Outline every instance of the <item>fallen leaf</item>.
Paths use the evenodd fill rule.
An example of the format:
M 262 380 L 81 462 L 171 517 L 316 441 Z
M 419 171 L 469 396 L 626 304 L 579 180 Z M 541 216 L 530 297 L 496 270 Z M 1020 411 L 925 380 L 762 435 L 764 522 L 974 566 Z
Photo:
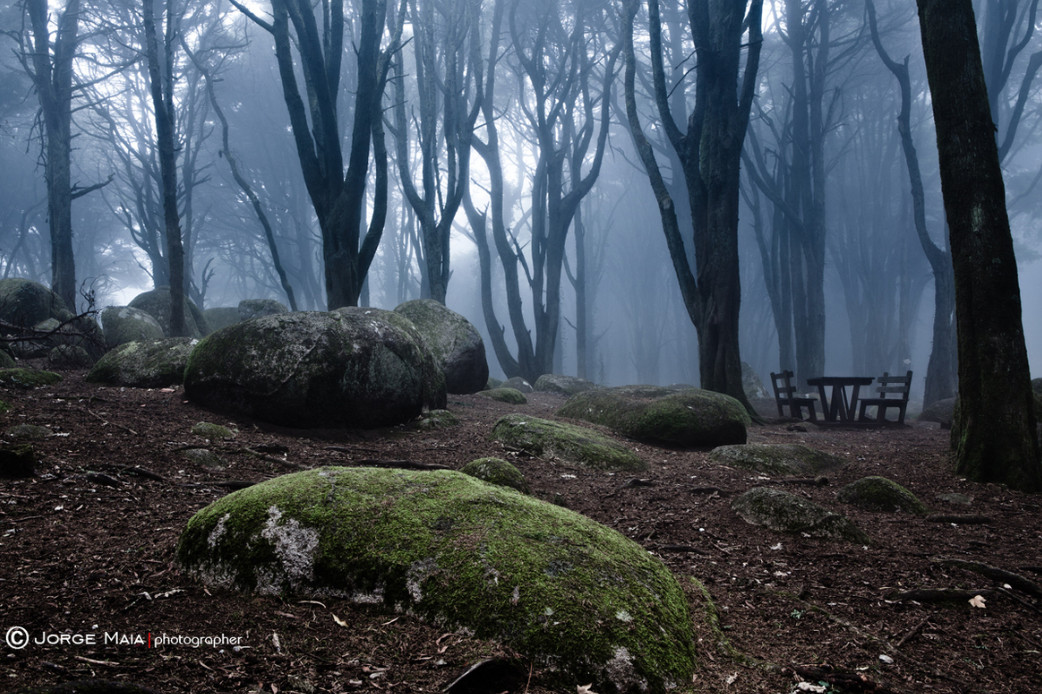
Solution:
M 969 600 L 970 605 L 974 607 L 982 609 L 986 607 L 986 601 L 984 597 L 980 595 L 977 595 Z
M 597 694 L 592 689 L 592 683 L 587 685 L 577 685 L 577 694 Z
M 339 626 L 347 628 L 349 624 L 334 613 L 331 613 L 334 621 Z

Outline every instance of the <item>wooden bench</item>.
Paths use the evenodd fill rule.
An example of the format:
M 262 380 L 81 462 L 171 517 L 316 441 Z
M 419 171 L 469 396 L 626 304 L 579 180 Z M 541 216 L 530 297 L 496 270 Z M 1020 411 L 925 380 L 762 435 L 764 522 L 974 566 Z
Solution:
M 908 403 L 913 371 L 909 370 L 904 376 L 891 376 L 887 371 L 878 379 L 878 387 L 879 397 L 859 399 L 859 421 L 868 421 L 867 408 L 876 406 L 876 414 L 873 420 L 880 423 L 887 422 L 886 415 L 887 410 L 893 408 L 898 410 L 897 424 L 903 424 Z
M 792 383 L 793 373 L 789 369 L 778 373 L 771 373 L 772 384 L 775 396 L 779 417 L 785 417 L 784 407 L 788 407 L 790 416 L 794 419 L 803 419 L 802 412 L 805 407 L 808 411 L 810 421 L 817 421 L 815 405 L 818 399 L 812 397 L 800 396 L 797 392 L 797 388 Z

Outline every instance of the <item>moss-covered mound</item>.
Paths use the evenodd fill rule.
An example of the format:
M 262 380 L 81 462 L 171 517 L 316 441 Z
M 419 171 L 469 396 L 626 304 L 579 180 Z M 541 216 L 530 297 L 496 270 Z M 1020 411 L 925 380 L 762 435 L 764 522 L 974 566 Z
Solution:
M 4 437 L 14 440 L 31 441 L 40 441 L 48 438 L 53 435 L 53 431 L 49 427 L 31 424 L 19 424 L 4 429 Z
M 112 349 L 130 342 L 144 342 L 162 339 L 164 335 L 163 327 L 152 315 L 141 309 L 127 306 L 123 307 L 108 307 L 101 312 L 101 319 L 105 341 L 108 348 Z
M 240 301 L 237 308 L 240 321 L 249 320 L 258 317 L 286 313 L 290 310 L 285 305 L 278 301 L 273 299 L 245 299 Z
M 19 278 L 5 278 L 0 281 L 0 323 L 17 328 L 31 328 L 50 318 L 66 320 L 74 316 L 60 297 L 43 284 L 30 280 Z
M 780 532 L 832 539 L 841 539 L 860 544 L 871 544 L 868 536 L 846 517 L 828 510 L 805 498 L 780 490 L 763 487 L 758 487 L 749 490 L 732 501 L 732 509 L 747 523 Z
M 487 390 L 480 391 L 478 394 L 496 401 L 511 404 L 520 405 L 527 404 L 528 400 L 522 392 L 513 388 L 507 387 L 498 387 Z
M 198 343 L 195 338 L 165 338 L 151 341 L 126 343 L 106 353 L 87 374 L 86 381 L 113 386 L 155 388 L 181 384 L 189 356 Z
M 12 355 L 0 348 L 0 368 L 4 369 L 11 368 L 15 368 L 17 363 Z
M 547 392 L 567 396 L 571 396 L 579 393 L 598 388 L 596 384 L 588 380 L 570 376 L 555 374 L 542 374 L 533 385 L 533 389 L 537 392 Z
M 396 307 L 394 311 L 407 317 L 417 328 L 436 358 L 445 375 L 447 391 L 451 393 L 472 393 L 482 390 L 488 381 L 489 370 L 483 341 L 479 332 L 467 319 L 449 309 L 439 302 L 428 299 L 419 299 L 406 302 Z
M 529 487 L 522 473 L 513 465 L 507 461 L 500 458 L 490 457 L 485 457 L 469 462 L 461 468 L 461 472 L 486 482 L 511 488 L 525 494 L 529 493 Z
M 858 480 L 845 486 L 839 490 L 838 497 L 841 501 L 869 511 L 890 512 L 898 511 L 921 515 L 928 513 L 928 508 L 911 492 L 900 484 L 881 476 L 870 476 Z
M 557 413 L 560 416 L 584 420 L 604 425 L 621 434 L 641 441 L 686 447 L 705 447 L 745 443 L 751 419 L 740 402 L 730 396 L 695 388 L 679 390 L 653 386 L 626 386 L 587 391 L 571 397 Z
M 296 312 L 264 316 L 224 328 L 203 339 L 192 352 L 185 373 L 185 392 L 191 400 L 218 411 L 242 414 L 278 424 L 301 427 L 333 426 L 356 427 L 378 427 L 401 423 L 416 418 L 424 408 L 444 408 L 446 401 L 443 376 L 421 337 L 407 319 L 395 313 L 376 309 L 351 308 L 328 312 Z
M 169 287 L 162 287 L 138 295 L 130 302 L 129 306 L 146 312 L 152 316 L 163 328 L 164 335 L 170 336 L 171 294 Z M 185 297 L 184 302 L 184 322 L 188 335 L 197 338 L 209 333 L 203 313 L 194 302 Z
M 364 468 L 321 468 L 276 478 L 229 495 L 199 512 L 189 522 L 177 546 L 177 559 L 185 570 L 211 585 L 247 591 L 315 597 L 333 595 L 411 612 L 449 627 L 466 627 L 480 637 L 497 639 L 555 673 L 564 688 L 592 683 L 595 692 L 659 692 L 690 681 L 695 656 L 691 619 L 684 594 L 666 567 L 636 543 L 584 516 L 456 472 L 426 472 Z
M 435 409 L 427 412 L 418 420 L 415 422 L 414 427 L 421 430 L 429 430 L 449 428 L 461 425 L 461 419 L 451 411 L 443 409 Z
M 716 463 L 771 475 L 815 475 L 843 466 L 843 461 L 837 457 L 801 444 L 739 444 L 716 447 L 710 453 L 708 459 Z
M 517 414 L 509 414 L 499 419 L 493 427 L 492 438 L 511 448 L 522 451 L 535 457 L 556 458 L 594 469 L 638 471 L 646 469 L 646 463 L 631 450 L 618 442 L 596 431 L 584 427 Z
M 204 421 L 200 421 L 191 427 L 191 434 L 205 438 L 212 441 L 230 440 L 236 437 L 237 432 L 227 427 L 222 425 Z
M 25 389 L 30 389 L 54 384 L 60 382 L 63 378 L 58 374 L 50 371 L 22 368 L 11 368 L 9 369 L 0 369 L 0 384 Z

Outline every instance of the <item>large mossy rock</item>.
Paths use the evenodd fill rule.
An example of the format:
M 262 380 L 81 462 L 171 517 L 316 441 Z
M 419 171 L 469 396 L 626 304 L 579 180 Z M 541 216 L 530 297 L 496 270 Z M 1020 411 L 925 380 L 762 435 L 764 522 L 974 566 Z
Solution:
M 729 396 L 696 388 L 677 389 L 653 386 L 626 386 L 587 391 L 571 397 L 557 413 L 559 416 L 588 421 L 606 426 L 618 433 L 637 440 L 653 443 L 689 447 L 705 447 L 745 443 L 751 419 L 739 401 Z
M 492 438 L 510 448 L 522 451 L 534 457 L 559 459 L 593 469 L 638 471 L 646 469 L 646 463 L 630 449 L 611 438 L 591 429 L 570 424 L 517 414 L 509 414 L 499 419 L 493 427 Z
M 879 476 L 868 476 L 849 484 L 840 489 L 837 496 L 842 501 L 865 510 L 879 512 L 904 512 L 922 516 L 928 513 L 927 506 L 905 487 L 887 478 Z
M 492 457 L 484 457 L 469 462 L 461 468 L 460 472 L 489 483 L 511 488 L 522 493 L 528 494 L 530 490 L 526 480 L 522 473 L 511 463 L 500 458 Z
M 758 487 L 749 490 L 738 497 L 731 504 L 733 510 L 749 524 L 791 534 L 805 534 L 812 537 L 843 540 L 866 545 L 871 543 L 869 537 L 846 517 L 831 511 L 805 498 L 780 490 L 764 487 Z
M 598 388 L 593 382 L 581 378 L 557 374 L 543 374 L 536 381 L 532 388 L 537 392 L 547 392 L 566 396 L 570 396 Z
M 165 336 L 162 325 L 149 313 L 141 309 L 126 306 L 122 307 L 108 307 L 101 312 L 101 319 L 105 341 L 108 348 L 112 349 L 130 342 L 141 342 L 161 339 Z
M 429 346 L 445 375 L 446 388 L 449 393 L 465 394 L 478 392 L 486 386 L 489 373 L 484 344 L 480 334 L 474 326 L 462 316 L 452 311 L 439 302 L 427 298 L 402 303 L 393 310 L 407 318 L 414 324 Z
M 0 385 L 19 388 L 27 390 L 55 384 L 63 380 L 61 375 L 50 371 L 16 367 L 8 369 L 0 369 Z
M 199 341 L 193 338 L 182 337 L 127 343 L 109 351 L 96 363 L 86 376 L 86 381 L 112 386 L 147 388 L 156 388 L 182 384 L 189 356 Z
M 552 673 L 563 690 L 593 683 L 596 692 L 662 692 L 690 681 L 696 655 L 687 598 L 668 569 L 637 543 L 579 514 L 457 472 L 332 467 L 316 469 L 279 477 L 227 495 L 194 515 L 177 545 L 177 560 L 187 572 L 212 586 L 259 593 L 316 598 L 335 596 L 407 611 L 448 628 L 463 627 L 482 638 L 497 639 Z
M 478 395 L 500 402 L 517 405 L 522 405 L 527 404 L 528 400 L 522 392 L 513 388 L 501 387 L 480 391 Z
M 130 307 L 142 310 L 149 314 L 162 326 L 164 335 L 170 336 L 171 294 L 169 287 L 161 287 L 138 295 L 129 303 Z M 192 301 L 185 297 L 184 302 L 184 322 L 188 336 L 197 338 L 205 335 L 209 332 L 202 312 Z
M 335 426 L 369 428 L 398 424 L 417 417 L 424 408 L 442 409 L 446 403 L 444 380 L 429 350 L 409 321 L 396 313 L 376 309 L 346 308 L 331 312 L 295 312 L 261 317 L 224 328 L 203 339 L 192 352 L 185 373 L 185 393 L 191 400 L 217 411 L 240 414 L 282 425 L 300 427 Z
M 839 457 L 799 444 L 737 444 L 714 448 L 709 455 L 709 460 L 716 463 L 753 471 L 769 475 L 817 475 L 841 467 L 844 463 Z
M 51 318 L 61 321 L 74 317 L 69 308 L 59 296 L 41 283 L 21 278 L 7 278 L 0 280 L 0 323 L 17 328 L 31 328 Z

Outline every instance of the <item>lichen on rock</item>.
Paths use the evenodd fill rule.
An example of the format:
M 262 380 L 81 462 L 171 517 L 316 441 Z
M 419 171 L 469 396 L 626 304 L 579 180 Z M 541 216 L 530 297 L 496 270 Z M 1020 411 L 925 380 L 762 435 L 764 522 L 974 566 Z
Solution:
M 663 692 L 689 681 L 694 668 L 695 644 L 687 599 L 669 570 L 640 546 L 616 532 L 581 515 L 457 472 L 348 468 L 321 468 L 276 478 L 226 496 L 197 513 L 189 522 L 177 546 L 177 560 L 184 570 L 208 584 L 238 590 L 296 596 L 337 596 L 408 612 L 448 628 L 467 628 L 480 638 L 495 638 L 554 674 L 562 688 L 593 682 L 596 692 Z
M 815 475 L 841 467 L 844 463 L 839 457 L 799 444 L 736 444 L 714 448 L 709 455 L 709 460 L 715 463 L 731 466 L 770 475 Z
M 807 499 L 781 490 L 764 487 L 755 487 L 737 497 L 731 504 L 733 510 L 747 523 L 780 532 L 832 539 L 840 539 L 861 544 L 871 544 L 869 537 L 849 519 L 842 515 L 831 511 Z
M 901 485 L 887 478 L 879 476 L 868 476 L 851 483 L 840 489 L 837 496 L 842 501 L 865 510 L 883 512 L 905 512 L 924 516 L 929 510 L 913 493 Z
M 612 438 L 591 429 L 571 424 L 517 414 L 509 414 L 499 419 L 493 427 L 492 438 L 507 446 L 524 452 L 534 457 L 550 458 L 554 457 L 589 468 L 609 470 L 629 470 L 634 471 L 647 469 L 646 463 L 633 451 Z

